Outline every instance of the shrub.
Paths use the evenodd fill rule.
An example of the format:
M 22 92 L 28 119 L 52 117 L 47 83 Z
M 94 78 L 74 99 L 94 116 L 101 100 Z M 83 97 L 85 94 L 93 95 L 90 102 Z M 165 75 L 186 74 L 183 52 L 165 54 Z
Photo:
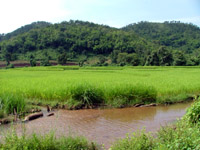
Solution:
M 200 136 L 199 138 L 200 132 L 200 130 L 198 126 L 191 125 L 184 121 L 178 121 L 174 127 L 170 126 L 161 128 L 162 129 L 158 132 L 156 142 L 156 150 L 195 150 L 200 149 L 200 144 L 199 146 L 200 140 Z
M 143 131 L 139 132 L 139 131 L 130 136 L 128 134 L 127 137 L 125 139 L 119 140 L 116 142 L 114 144 L 111 148 L 113 150 L 149 150 L 153 149 L 154 145 L 153 138 L 150 134 L 145 133 L 144 129 Z
M 95 105 L 98 105 L 102 103 L 103 103 L 104 99 L 103 97 L 103 93 L 100 89 L 95 87 L 96 86 L 92 86 L 88 84 L 81 84 L 79 85 L 78 85 L 71 89 L 70 93 L 71 97 L 71 100 L 69 102 L 75 101 L 76 104 L 77 102 L 79 106 L 82 105 L 81 107 L 87 107 L 85 108 L 92 107 Z
M 185 117 L 190 120 L 189 121 L 189 122 L 194 123 L 200 123 L 200 100 L 199 100 L 195 102 L 194 102 L 190 108 L 188 108 L 187 112 Z
M 14 65 L 12 64 L 8 64 L 10 65 L 6 66 L 6 69 L 13 68 L 14 68 Z

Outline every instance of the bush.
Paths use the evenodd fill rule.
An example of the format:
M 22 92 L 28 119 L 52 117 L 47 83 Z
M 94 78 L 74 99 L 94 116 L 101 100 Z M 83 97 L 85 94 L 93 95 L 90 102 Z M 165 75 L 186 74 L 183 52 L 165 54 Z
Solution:
M 14 68 L 14 65 L 12 64 L 8 64 L 10 65 L 6 66 L 6 69 L 13 68 Z
M 174 127 L 170 126 L 161 128 L 162 129 L 158 132 L 156 142 L 156 150 L 195 150 L 200 149 L 200 144 L 199 146 L 200 140 L 200 130 L 198 126 L 194 126 L 189 124 L 185 121 L 178 121 Z
M 194 102 L 190 108 L 188 108 L 187 112 L 185 117 L 190 120 L 189 121 L 189 122 L 194 123 L 200 123 L 200 100 L 199 100 L 195 102 Z
M 154 145 L 153 138 L 150 134 L 145 133 L 144 129 L 143 131 L 139 132 L 133 133 L 133 135 L 129 136 L 128 134 L 127 137 L 125 139 L 119 140 L 116 142 L 114 144 L 111 148 L 113 150 L 149 150 L 153 149 Z
M 85 107 L 87 108 L 92 107 L 96 105 L 98 105 L 104 102 L 103 92 L 98 88 L 97 88 L 94 86 L 92 86 L 88 84 L 82 84 L 78 85 L 71 89 L 70 93 L 71 97 L 71 100 L 68 102 L 72 104 L 72 101 L 74 101 L 74 105 L 76 102 L 77 106 L 81 107 Z M 75 105 L 74 107 L 76 107 Z

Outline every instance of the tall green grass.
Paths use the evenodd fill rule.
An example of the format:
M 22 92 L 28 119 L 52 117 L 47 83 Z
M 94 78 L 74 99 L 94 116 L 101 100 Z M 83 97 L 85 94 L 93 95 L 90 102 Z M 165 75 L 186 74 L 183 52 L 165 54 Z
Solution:
M 12 132 L 6 135 L 5 140 L 4 138 L 0 144 L 0 149 L 3 150 L 96 150 L 97 148 L 97 146 L 93 143 L 88 142 L 84 137 L 74 137 L 70 136 L 66 137 L 56 138 L 56 136 L 52 133 L 47 134 L 42 136 L 42 135 L 33 134 L 30 136 L 28 136 L 24 134 L 22 136 L 18 136 L 16 132 L 14 131 L 12 131 Z
M 24 112 L 26 105 L 26 103 L 23 97 L 18 95 L 14 95 L 10 94 L 11 95 L 3 94 L 0 97 L 0 118 L 3 118 L 5 115 L 14 114 L 16 113 L 19 114 L 23 112 Z
M 79 107 L 83 105 L 86 107 L 100 103 L 116 107 L 131 106 L 137 103 L 150 103 L 154 102 L 161 103 L 183 101 L 190 97 L 200 93 L 200 67 L 86 67 L 84 68 L 64 66 L 52 66 L 50 67 L 34 67 L 18 68 L 6 70 L 0 70 L 0 95 L 5 94 L 11 94 L 16 96 L 21 95 L 26 99 L 44 101 L 55 101 L 59 103 L 68 104 L 70 107 L 74 105 Z M 99 100 L 94 100 L 98 97 Z

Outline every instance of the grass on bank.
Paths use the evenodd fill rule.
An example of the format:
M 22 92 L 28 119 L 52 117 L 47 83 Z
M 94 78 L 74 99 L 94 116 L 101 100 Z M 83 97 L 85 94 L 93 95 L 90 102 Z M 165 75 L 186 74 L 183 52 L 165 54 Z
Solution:
M 1 95 L 0 100 L 0 119 L 11 114 L 19 114 L 23 113 L 26 109 L 26 103 L 23 97 L 18 95 L 13 95 L 9 94 L 11 95 Z
M 54 134 L 52 133 L 47 134 L 42 136 L 42 135 L 33 134 L 30 136 L 26 136 L 24 133 L 22 136 L 18 136 L 15 131 L 12 131 L 12 132 L 6 135 L 5 139 L 0 142 L 0 149 L 3 150 L 97 150 L 97 145 L 92 142 L 88 142 L 85 138 L 80 136 L 74 137 L 70 136 L 66 137 L 56 138 Z

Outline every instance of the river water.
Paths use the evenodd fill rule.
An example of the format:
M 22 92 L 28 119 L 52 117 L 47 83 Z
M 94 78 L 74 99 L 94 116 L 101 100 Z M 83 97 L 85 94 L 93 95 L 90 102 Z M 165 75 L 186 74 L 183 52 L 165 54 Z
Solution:
M 155 132 L 162 126 L 172 123 L 185 114 L 186 108 L 190 106 L 191 102 L 187 103 L 180 103 L 166 106 L 146 107 L 115 109 L 92 109 L 71 111 L 67 110 L 61 110 L 55 111 L 55 115 L 50 117 L 45 116 L 41 118 L 25 123 L 18 123 L 11 126 L 16 128 L 17 132 L 21 133 L 25 126 L 25 128 L 28 135 L 33 132 L 42 134 L 47 133 L 53 130 L 57 136 L 70 134 L 74 135 L 83 135 L 88 139 L 94 141 L 99 144 L 104 144 L 106 149 L 117 139 L 125 137 L 127 133 L 131 133 L 145 127 L 147 131 Z M 5 126 L 0 126 L 0 138 L 9 130 L 11 125 Z

